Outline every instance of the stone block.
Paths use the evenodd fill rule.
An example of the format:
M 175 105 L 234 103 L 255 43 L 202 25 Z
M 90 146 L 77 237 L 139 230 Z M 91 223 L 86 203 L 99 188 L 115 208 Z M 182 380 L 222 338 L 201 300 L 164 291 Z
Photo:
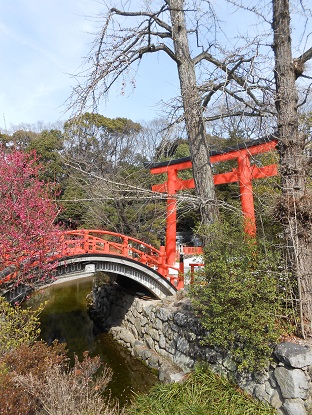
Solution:
M 169 343 L 168 348 L 168 352 L 173 355 L 174 353 L 175 355 L 176 349 L 176 342 L 174 339 Z
M 307 415 L 307 412 L 304 405 L 303 401 L 300 399 L 287 399 L 283 405 L 283 411 L 285 415 Z
M 159 347 L 163 349 L 165 349 L 167 344 L 166 341 L 166 339 L 163 334 L 160 334 L 159 341 Z
M 286 399 L 302 398 L 306 399 L 309 387 L 307 379 L 303 371 L 299 369 L 288 369 L 282 366 L 280 366 L 275 369 L 274 374 L 276 380 L 281 390 L 282 396 Z
M 132 347 L 134 346 L 136 339 L 134 335 L 129 331 L 125 329 L 123 330 L 121 330 L 119 334 L 119 339 L 123 341 L 128 345 Z
M 136 340 L 134 344 L 134 346 L 139 346 L 143 347 L 144 345 L 144 343 L 142 341 L 138 340 Z
M 136 330 L 139 335 L 142 333 L 142 324 L 140 319 L 139 318 L 135 318 L 133 323 Z
M 156 346 L 154 350 L 161 356 L 166 359 L 170 361 L 173 361 L 173 355 L 166 349 L 161 349 Z
M 180 372 L 178 373 L 171 373 L 170 375 L 170 379 L 171 383 L 176 383 L 181 382 L 183 381 L 185 377 L 185 373 L 184 372 Z
M 156 312 L 156 315 L 161 321 L 166 322 L 169 320 L 172 320 L 173 316 L 173 314 L 172 310 L 163 308 L 158 308 Z
M 268 366 L 266 369 L 260 370 L 254 373 L 253 375 L 253 379 L 254 379 L 256 383 L 264 383 L 269 380 L 269 373 Z
M 184 313 L 180 312 L 178 312 L 174 314 L 173 320 L 176 325 L 182 327 L 186 327 L 188 322 L 188 315 Z
M 149 336 L 153 338 L 154 340 L 158 342 L 159 340 L 159 331 L 152 328 L 152 330 L 151 328 L 148 332 Z
M 274 391 L 274 387 L 273 389 L 269 381 L 270 380 L 267 380 L 264 385 L 265 385 L 265 389 L 267 393 L 268 393 L 271 397 Z
M 140 337 L 138 334 L 138 333 L 135 327 L 134 326 L 130 326 L 128 330 L 129 330 L 136 339 Z
M 226 356 L 223 360 L 223 366 L 228 370 L 232 372 L 235 372 L 237 369 L 237 365 L 233 359 L 232 359 L 228 356 Z
M 143 309 L 143 303 L 144 303 L 143 301 L 136 298 L 135 299 L 133 304 L 139 314 L 142 313 Z
M 167 383 L 171 383 L 172 382 L 170 376 L 170 375 L 172 372 L 172 368 L 170 365 L 162 364 L 159 370 L 158 376 L 160 381 L 163 382 Z
M 270 403 L 271 397 L 271 395 L 267 393 L 265 386 L 265 384 L 256 384 L 254 388 L 253 394 L 259 401 Z
M 133 356 L 143 360 L 143 353 L 145 352 L 145 348 L 141 345 L 137 344 L 135 344 L 132 350 L 133 352 Z
M 287 342 L 285 342 L 278 345 L 277 346 L 274 351 L 274 355 L 278 358 L 277 359 L 285 364 L 294 368 L 302 368 L 306 366 L 312 365 L 312 349 L 308 346 L 303 346 L 298 344 Z
M 181 337 L 180 336 L 177 340 L 177 347 L 176 345 L 177 350 L 184 354 L 189 354 L 189 351 L 190 347 L 189 343 L 185 338 Z
M 189 352 L 190 357 L 191 357 L 195 359 L 201 360 L 205 360 L 205 351 L 204 349 L 200 347 L 196 344 L 191 343 L 190 345 Z
M 210 365 L 211 370 L 216 374 L 222 377 L 223 377 L 227 378 L 228 372 L 224 367 L 218 364 L 216 365 Z
M 159 362 L 159 358 L 156 353 L 152 353 L 150 357 L 148 359 L 148 366 L 155 369 L 159 369 L 160 365 Z
M 142 351 L 142 359 L 148 361 L 148 359 L 152 356 L 152 352 L 150 350 L 146 349 Z
M 278 409 L 282 406 L 283 402 L 282 398 L 277 390 L 274 390 L 271 396 L 270 403 L 270 404 L 273 408 Z
M 148 319 L 144 316 L 139 316 L 139 319 L 141 327 L 145 327 L 148 323 Z
M 193 342 L 197 339 L 197 337 L 195 333 L 187 331 L 185 334 L 185 338 L 186 337 L 188 341 Z
M 179 332 L 180 328 L 179 326 L 173 323 L 172 324 L 171 322 L 170 327 L 172 331 L 172 332 L 177 333 Z
M 171 328 L 167 322 L 166 322 L 164 323 L 163 324 L 162 333 L 166 338 L 166 339 L 170 341 L 171 340 L 173 339 L 173 332 Z
M 151 349 L 154 349 L 155 345 L 155 344 L 152 338 L 148 336 L 145 337 L 145 342 L 147 346 Z
M 215 350 L 207 348 L 205 354 L 205 359 L 208 363 L 213 364 L 219 363 L 220 365 L 222 362 L 222 356 L 215 351 Z
M 173 357 L 173 361 L 176 365 L 184 370 L 192 369 L 194 367 L 195 361 L 196 360 L 192 359 L 188 356 L 180 352 L 176 352 L 174 356 Z
M 162 331 L 163 325 L 162 321 L 161 320 L 156 318 L 154 322 L 153 323 L 153 327 L 155 330 Z
M 236 375 L 236 381 L 239 387 L 241 387 L 243 390 L 251 395 L 253 395 L 254 389 L 256 385 L 256 384 L 252 378 L 251 374 L 247 373 L 243 373 L 237 372 Z
M 270 371 L 269 375 L 269 379 L 270 385 L 273 386 L 271 387 L 275 389 L 277 385 L 277 384 L 276 380 L 272 371 Z

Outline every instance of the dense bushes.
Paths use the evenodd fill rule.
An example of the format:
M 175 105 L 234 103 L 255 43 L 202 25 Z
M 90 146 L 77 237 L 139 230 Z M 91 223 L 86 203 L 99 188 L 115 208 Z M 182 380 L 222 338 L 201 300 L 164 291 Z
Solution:
M 42 342 L 37 342 L 31 345 L 21 345 L 1 356 L 0 361 L 0 399 L 1 415 L 8 415 L 16 414 L 21 415 L 33 415 L 40 405 L 36 397 L 30 395 L 26 390 L 16 379 L 21 376 L 26 376 L 30 377 L 43 385 L 46 371 L 55 365 L 59 365 L 66 361 L 66 353 L 63 346 L 55 344 L 51 348 Z
M 42 342 L 35 342 L 34 344 L 20 346 L 0 357 L 0 406 L 2 415 L 35 415 L 74 415 L 78 414 L 91 415 L 108 415 L 121 414 L 117 403 L 102 395 L 111 378 L 111 370 L 104 367 L 100 375 L 94 376 L 102 365 L 99 357 L 91 358 L 86 354 L 81 362 L 76 359 L 74 366 L 70 367 L 64 346 L 57 343 L 50 346 Z
M 75 364 L 72 368 L 63 364 L 48 364 L 40 376 L 34 376 L 33 373 L 20 375 L 15 374 L 14 379 L 19 388 L 23 390 L 36 404 L 36 414 L 41 415 L 73 415 L 77 414 L 92 415 L 112 415 L 121 413 L 118 409 L 118 404 L 108 398 L 104 398 L 103 393 L 111 379 L 111 370 L 105 366 L 101 374 L 94 376 L 102 364 L 99 357 L 90 358 L 86 353 L 82 362 L 80 362 L 76 359 Z
M 272 347 L 281 335 L 282 325 L 281 315 L 285 313 L 284 306 L 285 288 L 288 277 L 280 266 L 281 262 L 278 251 L 264 245 L 261 241 L 249 240 L 243 235 L 237 234 L 233 235 L 233 229 L 224 223 L 223 226 L 216 226 L 211 229 L 212 243 L 206 247 L 205 260 L 205 270 L 190 292 L 195 307 L 203 325 L 207 331 L 207 337 L 202 342 L 225 350 L 229 350 L 241 369 L 257 370 L 266 364 L 272 352 Z

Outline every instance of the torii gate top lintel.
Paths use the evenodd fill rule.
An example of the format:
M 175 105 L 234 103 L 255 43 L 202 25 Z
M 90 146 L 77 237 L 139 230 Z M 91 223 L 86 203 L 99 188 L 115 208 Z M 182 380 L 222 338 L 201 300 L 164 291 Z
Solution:
M 236 146 L 226 147 L 220 150 L 211 150 L 210 153 L 211 163 L 222 161 L 226 161 L 237 158 L 238 156 L 243 154 L 246 152 L 250 155 L 254 155 L 266 152 L 272 150 L 274 150 L 277 144 L 277 140 L 276 136 L 271 135 L 255 140 L 248 141 L 241 143 Z M 159 162 L 151 163 L 146 163 L 146 167 L 150 168 L 152 174 L 157 174 L 156 169 L 164 167 L 172 167 L 176 165 L 177 169 L 181 170 L 192 167 L 191 156 Z M 180 167 L 185 163 L 187 163 L 190 162 L 190 167 Z
M 260 139 L 242 143 L 235 147 L 224 148 L 220 151 L 211 151 L 210 156 L 210 163 L 214 163 L 232 160 L 237 160 L 237 167 L 228 172 L 214 175 L 214 181 L 215 185 L 235 182 L 239 182 L 241 206 L 245 222 L 245 232 L 252 236 L 256 234 L 256 221 L 255 217 L 252 184 L 252 179 L 258 179 L 277 175 L 277 165 L 273 164 L 260 167 L 250 163 L 250 157 L 259 154 L 274 150 L 277 144 L 277 139 L 273 136 L 268 136 Z M 163 192 L 168 194 L 167 205 L 166 244 L 166 251 L 167 261 L 170 265 L 175 260 L 176 242 L 176 200 L 174 196 L 177 191 L 188 189 L 195 188 L 194 179 L 183 180 L 178 177 L 178 171 L 192 168 L 192 162 L 190 157 L 185 157 L 180 159 L 148 164 L 151 174 L 167 174 L 167 180 L 163 183 L 152 186 L 152 190 L 156 192 Z

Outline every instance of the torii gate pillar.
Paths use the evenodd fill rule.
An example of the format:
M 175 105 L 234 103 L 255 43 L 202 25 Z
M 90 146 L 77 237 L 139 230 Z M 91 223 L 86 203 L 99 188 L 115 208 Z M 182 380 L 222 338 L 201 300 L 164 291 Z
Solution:
M 244 230 L 247 235 L 254 236 L 256 235 L 256 219 L 255 214 L 253 193 L 252 184 L 252 170 L 249 155 L 244 154 L 237 158 L 237 173 L 240 192 L 240 197 L 242 213 L 244 218 Z
M 166 232 L 166 257 L 168 265 L 174 265 L 176 258 L 176 234 L 177 212 L 177 202 L 175 197 L 171 197 L 176 194 L 177 170 L 173 169 L 168 170 L 167 184 L 168 190 L 167 209 Z

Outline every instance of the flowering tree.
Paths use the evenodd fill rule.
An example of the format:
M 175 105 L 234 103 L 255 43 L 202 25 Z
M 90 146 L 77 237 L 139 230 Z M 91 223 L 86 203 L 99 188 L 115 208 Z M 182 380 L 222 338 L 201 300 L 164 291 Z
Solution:
M 38 276 L 39 270 L 40 278 L 44 279 L 53 266 L 51 260 L 54 254 L 59 250 L 60 238 L 59 231 L 54 223 L 58 213 L 58 208 L 51 198 L 54 188 L 53 184 L 49 185 L 39 180 L 41 168 L 35 153 L 28 154 L 15 150 L 8 152 L 0 148 L 0 271 L 5 269 L 14 270 L 16 278 L 20 281 L 31 281 L 34 275 Z

